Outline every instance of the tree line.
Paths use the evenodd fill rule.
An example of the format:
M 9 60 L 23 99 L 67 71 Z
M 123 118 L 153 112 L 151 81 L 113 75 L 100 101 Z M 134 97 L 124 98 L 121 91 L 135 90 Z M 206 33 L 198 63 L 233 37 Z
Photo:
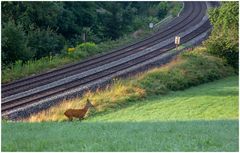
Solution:
M 57 54 L 61 54 L 66 47 L 72 47 L 84 41 L 83 36 L 85 33 L 87 41 L 98 43 L 111 39 L 112 40 L 117 39 L 123 35 L 129 33 L 146 24 L 142 21 L 151 17 L 161 19 L 166 16 L 170 9 L 174 7 L 173 3 L 169 2 L 26 2 L 18 2 L 2 2 L 2 63 L 5 65 L 13 63 L 17 60 L 26 61 L 30 59 L 38 59 L 43 57 Z

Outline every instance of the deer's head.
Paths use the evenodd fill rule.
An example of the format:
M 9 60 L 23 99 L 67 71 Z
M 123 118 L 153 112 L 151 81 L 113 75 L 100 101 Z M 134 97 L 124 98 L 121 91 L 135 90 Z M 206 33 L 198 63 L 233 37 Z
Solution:
M 93 107 L 94 109 L 94 104 L 93 106 L 89 99 L 87 99 L 87 101 L 86 105 L 89 109 L 89 107 Z

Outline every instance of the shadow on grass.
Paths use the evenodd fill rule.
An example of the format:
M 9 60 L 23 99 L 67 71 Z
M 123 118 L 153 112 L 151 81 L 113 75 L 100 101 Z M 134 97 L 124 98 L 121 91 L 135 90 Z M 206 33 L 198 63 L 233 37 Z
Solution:
M 160 122 L 81 122 L 77 121 L 71 122 L 54 122 L 32 123 L 4 123 L 2 126 L 2 151 L 238 151 L 238 134 L 239 128 L 237 120 L 219 120 L 217 121 L 182 121 Z
M 181 94 L 181 91 L 186 91 L 190 93 L 194 96 L 219 96 L 223 97 L 228 96 L 238 96 L 239 89 L 238 82 L 238 76 L 232 76 L 227 78 L 213 81 L 214 82 L 210 82 L 191 87 L 183 90 L 180 90 L 176 91 L 177 95 L 177 96 L 184 97 L 188 97 L 188 94 Z M 189 96 L 191 96 L 190 94 Z

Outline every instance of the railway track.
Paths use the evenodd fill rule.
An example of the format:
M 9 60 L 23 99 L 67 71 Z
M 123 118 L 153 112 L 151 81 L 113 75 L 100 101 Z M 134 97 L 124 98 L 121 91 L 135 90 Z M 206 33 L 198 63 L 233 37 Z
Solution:
M 128 68 L 148 60 L 152 58 L 160 55 L 174 48 L 175 46 L 172 41 L 168 41 L 172 37 L 186 30 L 200 22 L 205 14 L 206 10 L 206 4 L 203 2 L 189 2 L 185 4 L 185 7 L 179 18 L 172 22 L 172 27 L 169 26 L 151 37 L 139 42 L 112 52 L 91 58 L 82 62 L 64 67 L 64 68 L 56 70 L 50 72 L 20 80 L 8 84 L 2 85 L 2 114 L 5 114 L 11 110 L 23 107 L 51 97 L 79 87 L 102 78 L 113 74 L 117 72 Z M 46 86 L 52 82 L 63 79 L 63 78 L 83 73 L 90 69 L 96 69 L 101 66 L 106 65 L 115 61 L 122 61 L 120 60 L 132 56 L 133 58 L 136 54 L 140 55 L 134 58 L 128 60 L 128 61 L 105 69 L 79 78 L 76 78 L 65 83 L 56 85 L 49 88 L 36 91 L 31 93 L 31 89 L 35 89 L 41 86 Z M 184 43 L 196 37 L 202 33 L 207 31 L 211 26 L 208 20 L 196 29 L 182 37 L 181 40 Z M 156 46 L 162 43 L 163 42 L 168 42 L 168 43 L 160 45 L 159 49 L 153 47 Z M 150 51 L 143 54 L 140 53 L 148 49 Z M 30 94 L 21 94 L 25 92 Z
M 2 96 L 3 98 L 20 92 L 26 90 L 52 82 L 56 80 L 70 76 L 87 70 L 110 62 L 124 57 L 128 56 L 155 44 L 167 39 L 168 38 L 174 36 L 179 33 L 179 30 L 183 30 L 183 28 L 187 29 L 186 28 L 191 26 L 192 25 L 188 23 L 191 21 L 192 16 L 190 16 L 194 11 L 194 7 L 191 7 L 192 3 L 186 4 L 186 10 L 188 10 L 182 14 L 184 14 L 182 18 L 178 18 L 178 22 L 171 23 L 171 26 L 166 29 L 162 30 L 153 36 L 146 39 L 136 44 L 131 45 L 107 54 L 100 56 L 72 65 L 63 68 L 39 75 L 24 79 L 8 84 L 6 84 L 2 85 Z M 195 11 L 195 14 L 198 14 L 200 12 Z M 177 25 L 178 24 L 179 24 L 177 27 L 173 27 Z M 202 17 L 199 14 L 198 17 Z

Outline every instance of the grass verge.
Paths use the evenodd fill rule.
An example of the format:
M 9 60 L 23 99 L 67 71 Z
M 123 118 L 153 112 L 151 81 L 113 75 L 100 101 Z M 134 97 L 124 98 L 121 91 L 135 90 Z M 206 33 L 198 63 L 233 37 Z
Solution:
M 2 122 L 2 151 L 238 151 L 238 132 L 239 128 L 238 121 L 238 76 L 230 77 L 210 83 L 195 87 L 182 91 L 172 92 L 168 95 L 164 96 L 153 96 L 137 103 L 130 104 L 124 108 L 119 109 L 92 116 L 82 122 L 77 121 L 69 122 L 53 122 L 31 123 L 17 122 L 19 123 L 9 122 Z

